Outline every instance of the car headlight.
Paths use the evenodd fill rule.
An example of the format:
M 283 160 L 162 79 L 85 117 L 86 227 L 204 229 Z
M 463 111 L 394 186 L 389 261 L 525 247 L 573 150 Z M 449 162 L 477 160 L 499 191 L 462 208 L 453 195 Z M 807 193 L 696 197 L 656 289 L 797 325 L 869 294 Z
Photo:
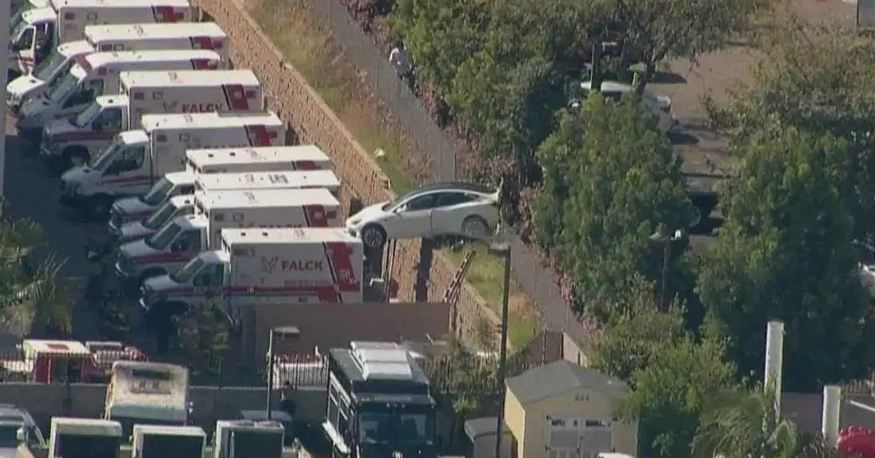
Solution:
M 349 227 L 356 227 L 361 223 L 361 219 L 360 218 L 356 218 L 356 219 L 349 220 L 346 225 Z

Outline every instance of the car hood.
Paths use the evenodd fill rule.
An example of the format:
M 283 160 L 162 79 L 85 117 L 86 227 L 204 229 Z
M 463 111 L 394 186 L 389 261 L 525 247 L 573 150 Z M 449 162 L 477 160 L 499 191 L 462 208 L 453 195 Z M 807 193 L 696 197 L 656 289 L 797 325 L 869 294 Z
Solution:
M 61 177 L 62 182 L 66 183 L 81 182 L 88 176 L 95 172 L 94 169 L 87 166 L 79 166 L 70 169 L 63 173 Z
M 47 97 L 37 97 L 35 98 L 31 98 L 24 102 L 20 111 L 20 117 L 26 117 L 39 116 L 48 111 L 53 104 Z
M 48 137 L 81 131 L 83 129 L 73 124 L 69 119 L 55 119 L 46 124 L 44 136 Z
M 144 281 L 143 286 L 145 290 L 150 291 L 158 292 L 170 290 L 185 286 L 186 285 L 178 283 L 171 279 L 169 275 L 166 274 L 157 276 L 151 277 Z
M 12 81 L 7 86 L 7 92 L 15 95 L 19 97 L 26 97 L 35 90 L 44 86 L 45 82 L 36 78 L 31 75 L 28 75 L 19 77 Z
M 380 216 L 385 214 L 385 211 L 381 208 L 390 201 L 386 201 L 365 207 L 360 211 L 347 219 L 346 224 L 347 227 L 352 228 L 360 225 L 364 222 L 369 222 Z
M 113 206 L 118 213 L 125 216 L 138 215 L 146 213 L 150 213 L 157 208 L 144 202 L 140 199 L 135 197 L 130 198 L 126 198 L 116 201 Z
M 129 258 L 134 258 L 163 253 L 152 248 L 146 244 L 145 240 L 138 240 L 136 241 L 130 242 L 120 245 L 118 249 L 120 255 Z
M 155 233 L 156 231 L 147 228 L 140 222 L 131 222 L 123 225 L 120 230 L 119 239 L 123 241 L 133 241 L 142 239 Z

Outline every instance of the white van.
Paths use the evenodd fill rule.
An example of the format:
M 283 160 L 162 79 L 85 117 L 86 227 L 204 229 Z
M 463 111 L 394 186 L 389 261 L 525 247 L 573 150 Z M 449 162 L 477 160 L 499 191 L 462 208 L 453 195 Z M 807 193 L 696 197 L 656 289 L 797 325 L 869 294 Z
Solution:
M 81 165 L 108 146 L 117 133 L 139 127 L 143 115 L 167 113 L 249 111 L 259 111 L 264 109 L 264 99 L 259 81 L 251 70 L 229 70 L 201 71 L 189 70 L 185 71 L 152 71 L 122 72 L 119 78 L 121 95 L 99 97 L 75 118 L 65 118 L 53 120 L 44 129 L 40 154 L 47 158 L 61 161 L 65 169 L 72 165 Z
M 92 24 L 134 23 L 157 22 L 178 22 L 193 21 L 194 11 L 186 0 L 51 0 L 48 6 L 23 12 L 10 29 L 10 44 L 13 52 L 9 54 L 9 67 L 11 74 L 26 74 L 56 47 L 61 44 L 82 39 L 85 26 Z
M 16 112 L 25 99 L 41 95 L 55 79 L 64 75 L 75 62 L 76 58 L 95 52 L 126 51 L 139 51 L 159 49 L 206 49 L 215 51 L 227 61 L 226 35 L 218 25 L 212 22 L 202 23 L 162 23 L 91 25 L 85 27 L 85 39 L 65 43 L 55 48 L 50 55 L 36 66 L 31 74 L 21 76 L 7 84 L 7 103 Z
M 149 50 L 142 51 L 102 52 L 94 53 L 79 59 L 69 72 L 54 82 L 43 96 L 27 100 L 21 108 L 17 126 L 25 135 L 37 133 L 52 119 L 74 116 L 82 111 L 100 95 L 119 93 L 119 74 L 124 71 L 145 70 L 209 70 L 219 68 L 222 62 L 221 56 L 210 50 Z

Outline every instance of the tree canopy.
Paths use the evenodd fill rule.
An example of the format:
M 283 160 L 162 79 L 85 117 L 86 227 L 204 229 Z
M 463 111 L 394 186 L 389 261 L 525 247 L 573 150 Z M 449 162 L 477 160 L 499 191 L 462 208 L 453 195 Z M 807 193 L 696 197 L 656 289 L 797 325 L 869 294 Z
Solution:
M 680 177 L 679 163 L 673 157 L 669 142 L 657 128 L 651 113 L 631 94 L 618 104 L 595 94 L 587 100 L 580 113 L 565 113 L 561 115 L 558 129 L 544 142 L 537 155 L 543 168 L 543 184 L 533 212 L 537 235 L 544 246 L 555 252 L 563 264 L 571 273 L 575 282 L 578 312 L 587 312 L 604 321 L 623 310 L 617 310 L 619 304 L 627 303 L 631 284 L 637 273 L 652 281 L 661 275 L 663 250 L 650 239 L 659 227 L 684 228 L 689 218 L 691 207 Z M 676 249 L 669 266 L 672 272 L 680 269 Z
M 713 335 L 727 338 L 729 353 L 745 372 L 761 373 L 765 345 L 763 335 L 767 320 L 778 319 L 785 322 L 785 384 L 787 389 L 817 389 L 822 383 L 847 379 L 861 375 L 873 366 L 875 355 L 867 349 L 875 334 L 868 296 L 862 287 L 857 272 L 860 253 L 853 245 L 853 218 L 844 202 L 843 192 L 853 153 L 847 143 L 831 136 L 804 134 L 791 126 L 767 130 L 739 150 L 743 158 L 737 175 L 727 183 L 722 202 L 726 220 L 712 253 L 705 258 L 699 277 L 699 289 L 706 312 L 706 329 Z

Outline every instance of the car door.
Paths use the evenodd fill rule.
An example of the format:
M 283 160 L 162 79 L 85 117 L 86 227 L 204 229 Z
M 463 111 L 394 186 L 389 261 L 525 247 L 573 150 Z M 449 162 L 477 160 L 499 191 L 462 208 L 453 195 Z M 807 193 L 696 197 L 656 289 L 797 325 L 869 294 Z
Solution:
M 397 206 L 392 210 L 393 214 L 389 217 L 385 228 L 388 238 L 393 239 L 428 237 L 431 237 L 431 217 L 432 209 L 435 203 L 435 192 L 423 195 L 415 196 Z
M 463 220 L 470 214 L 470 205 L 464 205 L 476 199 L 473 195 L 460 191 L 448 191 L 438 193 L 431 216 L 431 231 L 433 235 L 456 235 L 461 233 L 461 228 Z

